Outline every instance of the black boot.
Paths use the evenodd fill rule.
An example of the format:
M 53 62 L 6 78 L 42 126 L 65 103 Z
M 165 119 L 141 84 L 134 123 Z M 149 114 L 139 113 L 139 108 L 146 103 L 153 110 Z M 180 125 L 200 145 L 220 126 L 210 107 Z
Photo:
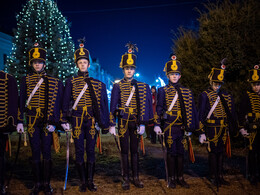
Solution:
M 218 169 L 217 162 L 217 155 L 214 153 L 209 153 L 208 157 L 209 167 L 209 180 L 213 185 L 218 186 L 220 185 L 218 180 L 217 167 Z
M 229 186 L 230 184 L 229 182 L 224 179 L 223 174 L 223 159 L 224 161 L 223 157 L 223 153 L 219 153 L 218 156 L 218 178 L 220 185 L 225 185 Z
M 95 170 L 95 163 L 89 162 L 88 161 L 86 166 L 87 170 L 87 186 L 90 191 L 97 191 L 97 188 L 93 181 L 94 174 Z
M 257 169 L 256 161 L 257 163 L 256 156 L 256 152 L 254 150 L 250 150 L 248 154 L 248 158 L 249 164 L 248 162 L 249 166 L 248 165 L 249 169 L 249 180 L 251 185 L 257 186 L 257 179 L 256 175 Z
M 50 184 L 50 180 L 52 171 L 52 164 L 51 160 L 45 160 L 44 158 L 43 163 L 43 179 L 44 191 L 45 195 L 52 195 L 53 191 L 53 190 Z
M 168 181 L 167 186 L 168 188 L 172 188 L 172 189 L 176 188 L 176 181 L 174 176 L 175 170 L 175 161 L 174 157 L 169 154 L 167 154 L 167 161 L 168 177 Z
M 41 190 L 42 190 L 41 179 L 41 166 L 40 162 L 33 162 L 32 165 L 32 169 L 34 177 L 34 185 L 33 189 L 32 189 L 30 194 L 33 195 L 38 195 Z
M 156 140 L 157 136 L 156 131 L 155 133 L 153 129 L 154 127 L 155 126 L 151 126 L 150 135 L 151 133 L 151 142 L 152 144 L 156 144 Z
M 129 190 L 130 188 L 129 173 L 129 167 L 128 154 L 121 154 L 122 158 L 121 161 L 122 159 L 122 173 L 123 181 L 122 186 L 123 190 Z
M 178 155 L 177 158 L 177 163 L 178 161 L 177 166 L 177 185 L 178 183 L 181 187 L 188 188 L 190 187 L 188 183 L 186 183 L 186 180 L 185 182 L 183 174 L 184 164 L 184 159 L 183 155 Z
M 6 189 L 4 183 L 5 166 L 4 157 L 5 156 L 1 157 L 0 158 L 0 193 L 1 195 L 5 195 L 6 193 Z
M 131 162 L 133 177 L 133 184 L 138 188 L 142 188 L 144 187 L 143 183 L 139 180 L 139 160 L 138 153 L 134 153 L 136 154 L 131 154 Z
M 76 165 L 80 178 L 81 185 L 79 187 L 79 191 L 82 192 L 86 192 L 86 185 L 85 170 L 85 166 L 84 162 L 82 163 L 76 163 Z

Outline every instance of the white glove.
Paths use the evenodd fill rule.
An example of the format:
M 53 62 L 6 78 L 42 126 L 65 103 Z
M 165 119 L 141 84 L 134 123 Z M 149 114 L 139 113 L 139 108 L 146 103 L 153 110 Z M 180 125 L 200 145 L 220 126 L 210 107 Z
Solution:
M 189 132 L 185 131 L 184 135 L 188 137 L 192 135 L 192 132 Z
M 247 132 L 248 131 L 243 128 L 239 130 L 241 131 L 240 132 L 243 137 L 244 135 L 244 137 L 249 135 L 249 133 Z
M 17 126 L 17 132 L 20 133 L 24 133 L 24 128 L 23 123 L 18 123 Z
M 70 129 L 69 123 L 63 123 L 65 124 L 61 124 L 61 126 L 64 130 L 65 131 L 69 131 Z
M 137 132 L 139 135 L 143 135 L 145 131 L 145 125 L 140 125 L 137 130 Z
M 205 134 L 201 134 L 199 137 L 199 141 L 202 145 L 205 140 L 206 142 L 206 138 Z
M 154 129 L 154 133 L 155 131 L 157 135 L 162 133 L 162 131 L 160 127 L 159 126 L 155 126 Z
M 116 131 L 115 126 L 110 126 L 109 128 L 109 132 L 111 135 L 115 135 L 116 137 Z
M 50 132 L 54 132 L 55 128 L 55 126 L 51 125 L 47 125 L 46 129 Z
M 97 122 L 95 125 L 95 129 L 98 131 L 100 131 L 100 128 Z

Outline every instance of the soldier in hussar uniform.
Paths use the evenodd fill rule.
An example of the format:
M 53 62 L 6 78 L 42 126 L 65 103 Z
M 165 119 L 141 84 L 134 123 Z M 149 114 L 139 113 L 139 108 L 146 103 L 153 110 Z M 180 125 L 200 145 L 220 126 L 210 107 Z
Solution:
M 15 131 L 17 122 L 18 100 L 18 94 L 17 85 L 15 80 L 13 76 L 2 71 L 0 71 L 0 108 L 1 106 L 0 115 L 0 194 L 2 195 L 6 194 L 5 185 L 4 187 L 5 166 L 4 155 L 6 143 L 8 136 L 7 134 L 11 132 Z
M 130 187 L 129 176 L 129 163 L 128 159 L 129 149 L 129 137 L 130 139 L 131 165 L 132 170 L 133 182 L 134 185 L 139 188 L 143 188 L 143 183 L 139 179 L 139 163 L 138 144 L 141 136 L 145 131 L 145 124 L 148 124 L 153 119 L 152 104 L 151 92 L 149 86 L 146 84 L 133 79 L 136 67 L 136 55 L 132 53 L 138 48 L 133 44 L 129 43 L 126 45 L 128 48 L 128 53 L 124 54 L 121 59 L 120 66 L 123 70 L 124 77 L 119 83 L 115 83 L 112 90 L 111 94 L 110 115 L 110 127 L 109 131 L 112 135 L 116 136 L 116 115 L 118 115 L 118 135 L 120 139 L 122 167 L 122 171 L 123 181 L 122 188 L 127 191 Z
M 102 134 L 108 133 L 109 123 L 108 98 L 107 95 L 106 85 L 100 81 L 89 76 L 88 68 L 90 67 L 90 60 L 89 51 L 84 48 L 84 39 L 81 40 L 80 48 L 76 50 L 74 56 L 76 65 L 79 69 L 77 76 L 74 76 L 66 80 L 63 101 L 63 113 L 62 126 L 65 130 L 69 130 L 69 122 L 71 122 L 73 131 L 73 136 L 75 144 L 76 158 L 76 166 L 79 173 L 81 184 L 78 191 L 85 192 L 87 186 L 90 191 L 96 191 L 97 188 L 93 181 L 93 178 L 95 170 L 95 145 L 98 132 L 102 127 Z M 87 156 L 87 161 L 85 167 L 84 158 L 84 153 L 85 149 Z M 72 114 L 70 114 L 70 104 L 72 101 Z M 86 139 L 86 149 L 84 148 L 84 139 Z
M 192 131 L 198 128 L 198 122 L 197 113 L 193 97 L 191 90 L 183 86 L 178 82 L 181 77 L 181 63 L 176 60 L 176 56 L 172 54 L 171 60 L 166 63 L 164 70 L 169 80 L 169 84 L 164 87 L 158 88 L 157 102 L 155 118 L 155 124 L 154 131 L 158 134 L 162 133 L 161 126 L 163 121 L 162 129 L 164 133 L 165 143 L 167 150 L 167 164 L 168 176 L 167 180 L 168 182 L 167 186 L 170 188 L 176 188 L 176 184 L 178 184 L 182 187 L 189 188 L 189 184 L 187 184 L 183 177 L 184 161 L 184 143 L 186 140 L 183 136 L 190 136 Z
M 248 138 L 249 144 L 249 151 L 248 156 L 249 164 L 248 162 L 249 172 L 249 176 L 250 174 L 249 180 L 252 185 L 257 185 L 257 169 L 258 171 L 258 177 L 260 177 L 260 120 L 260 74 L 259 65 L 255 65 L 253 69 L 249 71 L 249 80 L 248 80 L 251 85 L 251 89 L 246 92 L 241 100 L 238 118 L 239 118 L 240 132 L 244 137 Z
M 18 133 L 24 133 L 24 113 L 26 113 L 27 128 L 32 152 L 32 168 L 34 176 L 34 187 L 32 190 L 31 194 L 38 194 L 43 187 L 45 194 L 52 194 L 53 190 L 50 185 L 51 171 L 52 164 L 51 159 L 52 131 L 54 131 L 60 120 L 60 111 L 61 105 L 60 105 L 63 87 L 62 81 L 46 74 L 45 70 L 46 64 L 46 49 L 40 48 L 37 42 L 29 52 L 29 64 L 32 68 L 32 72 L 22 78 L 20 89 L 20 102 L 18 114 L 18 122 L 17 129 Z M 41 153 L 43 159 L 41 163 Z M 42 166 L 44 170 L 40 170 Z M 42 172 L 44 176 L 41 176 Z M 43 184 L 41 183 L 43 179 Z
M 234 104 L 233 99 L 231 95 L 225 92 L 220 90 L 221 87 L 224 82 L 225 67 L 225 58 L 221 62 L 221 68 L 212 68 L 210 75 L 209 73 L 210 87 L 200 94 L 199 101 L 199 108 L 200 134 L 199 139 L 200 143 L 209 142 L 208 152 L 209 169 L 210 173 L 209 175 L 209 179 L 214 185 L 218 186 L 225 185 L 229 185 L 228 181 L 224 180 L 223 175 L 223 161 L 225 149 L 225 145 L 229 136 L 229 132 L 232 132 L 232 130 L 237 124 Z

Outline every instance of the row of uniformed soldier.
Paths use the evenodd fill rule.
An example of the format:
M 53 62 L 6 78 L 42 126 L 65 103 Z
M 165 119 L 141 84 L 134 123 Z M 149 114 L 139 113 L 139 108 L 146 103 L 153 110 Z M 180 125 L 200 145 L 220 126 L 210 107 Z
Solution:
M 228 182 L 224 180 L 222 172 L 224 147 L 230 130 L 236 127 L 236 118 L 232 96 L 219 90 L 224 79 L 224 63 L 220 69 L 213 68 L 210 77 L 210 88 L 201 94 L 199 102 L 199 110 L 197 114 L 191 90 L 179 84 L 181 76 L 181 64 L 177 61 L 175 55 L 164 67 L 170 83 L 158 90 L 157 105 L 155 116 L 153 117 L 151 92 L 148 85 L 133 79 L 136 66 L 136 55 L 132 53 L 137 49 L 135 45 L 128 43 L 129 52 L 122 56 L 120 66 L 123 70 L 124 78 L 118 83 L 114 84 L 111 97 L 110 117 L 108 109 L 106 86 L 101 82 L 88 76 L 89 60 L 89 53 L 82 43 L 79 49 L 75 51 L 75 63 L 79 69 L 78 75 L 66 80 L 65 90 L 61 81 L 46 74 L 45 69 L 46 51 L 37 45 L 29 52 L 29 63 L 32 67 L 32 72 L 22 78 L 19 103 L 19 110 L 16 105 L 17 91 L 15 80 L 8 74 L 1 72 L 1 93 L 0 97 L 4 110 L 1 116 L 1 150 L 0 163 L 4 164 L 3 157 L 6 136 L 2 132 L 7 132 L 16 125 L 16 116 L 18 115 L 17 131 L 20 133 L 24 132 L 24 113 L 26 113 L 27 128 L 29 135 L 32 152 L 32 166 L 35 184 L 31 194 L 37 194 L 42 190 L 47 194 L 52 194 L 53 190 L 50 185 L 51 169 L 51 153 L 52 135 L 55 129 L 60 124 L 65 131 L 70 130 L 71 122 L 76 152 L 76 165 L 80 176 L 81 184 L 79 190 L 85 192 L 87 188 L 93 192 L 97 189 L 93 181 L 95 165 L 95 155 L 94 150 L 98 129 L 102 128 L 102 133 L 109 132 L 116 137 L 116 117 L 118 124 L 118 134 L 121 152 L 123 182 L 121 187 L 126 190 L 130 188 L 128 155 L 130 137 L 131 166 L 134 185 L 139 188 L 143 188 L 143 184 L 139 179 L 139 168 L 138 145 L 147 124 L 155 122 L 154 131 L 159 134 L 163 132 L 167 149 L 168 188 L 175 188 L 177 184 L 187 188 L 190 186 L 185 182 L 183 175 L 184 136 L 189 136 L 195 129 L 200 129 L 200 143 L 208 141 L 210 145 L 209 158 L 211 178 L 213 183 L 228 186 Z M 258 124 L 260 104 L 259 95 L 260 87 L 259 70 L 255 69 L 250 72 L 253 91 L 247 92 L 246 101 L 247 105 L 240 108 L 241 135 L 249 136 L 251 150 L 249 154 L 250 164 L 250 180 L 253 184 L 257 183 L 256 172 L 258 166 L 257 159 L 259 160 L 259 136 L 257 132 L 259 128 Z M 1 186 L 1 193 L 5 193 L 3 178 L 4 166 L 1 166 L 0 172 Z M 87 154 L 87 163 L 84 162 L 84 153 L 85 149 Z M 86 138 L 86 150 L 83 144 Z
M 224 82 L 225 68 L 225 58 L 221 63 L 221 68 L 213 68 L 209 76 L 210 83 L 210 87 L 200 94 L 198 105 L 198 114 L 195 107 L 192 94 L 190 90 L 180 85 L 179 80 L 181 77 L 181 65 L 174 55 L 172 59 L 166 63 L 164 70 L 169 80 L 169 84 L 164 87 L 159 88 L 158 92 L 155 119 L 155 126 L 154 131 L 158 134 L 164 133 L 165 142 L 167 149 L 167 157 L 168 187 L 173 188 L 178 184 L 189 189 L 189 185 L 184 181 L 183 174 L 183 158 L 185 141 L 185 137 L 190 136 L 192 131 L 197 130 L 200 135 L 199 139 L 200 143 L 208 143 L 209 179 L 213 184 L 218 186 L 231 184 L 223 178 L 223 165 L 225 148 L 227 155 L 231 155 L 230 140 L 229 133 L 240 128 L 240 133 L 245 137 L 249 138 L 249 179 L 252 185 L 257 185 L 257 170 L 259 171 L 258 176 L 260 175 L 260 157 L 259 146 L 260 142 L 259 138 L 260 98 L 260 72 L 258 65 L 254 67 L 254 70 L 250 70 L 250 77 L 249 82 L 251 83 L 252 89 L 246 93 L 240 104 L 239 117 L 239 127 L 238 123 L 233 99 L 231 95 L 221 90 L 221 86 Z

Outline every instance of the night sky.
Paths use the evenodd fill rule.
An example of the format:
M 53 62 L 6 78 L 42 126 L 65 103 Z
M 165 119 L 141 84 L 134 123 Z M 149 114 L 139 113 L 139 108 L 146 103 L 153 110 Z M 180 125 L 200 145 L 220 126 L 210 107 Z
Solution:
M 177 28 L 181 26 L 188 28 L 196 28 L 198 25 L 197 19 L 199 15 L 195 8 L 203 9 L 203 4 L 207 1 L 189 0 L 141 0 L 127 1 L 123 0 L 119 1 L 111 0 L 94 0 L 90 1 L 86 0 L 57 0 L 58 8 L 71 24 L 71 35 L 75 43 L 76 47 L 78 47 L 77 39 L 86 36 L 86 41 L 85 46 L 90 52 L 92 58 L 98 58 L 100 63 L 103 68 L 117 79 L 123 77 L 122 71 L 119 67 L 119 63 L 121 59 L 121 55 L 127 51 L 125 44 L 130 41 L 138 45 L 139 51 L 137 54 L 137 71 L 141 75 L 139 80 L 152 84 L 155 80 L 157 76 L 166 74 L 163 71 L 165 63 L 169 60 L 169 56 L 173 45 L 172 38 L 174 39 L 173 32 L 177 32 Z M 7 0 L 1 2 L 0 13 L 0 31 L 12 35 L 12 29 L 16 27 L 16 22 L 15 15 L 21 11 L 27 0 Z

